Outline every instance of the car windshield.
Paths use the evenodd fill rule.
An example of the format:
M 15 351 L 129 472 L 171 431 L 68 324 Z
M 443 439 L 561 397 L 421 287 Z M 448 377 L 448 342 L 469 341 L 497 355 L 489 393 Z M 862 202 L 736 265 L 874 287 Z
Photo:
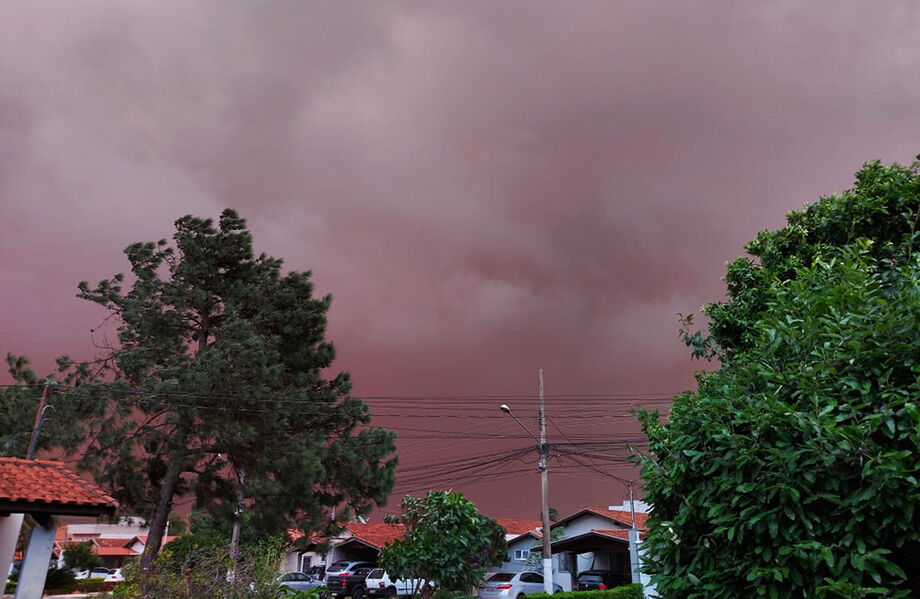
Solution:
M 495 574 L 488 579 L 488 582 L 510 582 L 514 578 L 515 574 L 513 573 L 506 573 L 500 572 Z
M 348 563 L 346 562 L 335 562 L 329 566 L 327 572 L 338 572 L 347 569 Z
M 373 570 L 368 574 L 368 578 L 373 579 L 378 579 L 383 577 L 383 570 L 378 568 Z
M 600 574 L 592 573 L 586 573 L 579 575 L 577 580 L 580 582 L 602 582 L 603 578 Z

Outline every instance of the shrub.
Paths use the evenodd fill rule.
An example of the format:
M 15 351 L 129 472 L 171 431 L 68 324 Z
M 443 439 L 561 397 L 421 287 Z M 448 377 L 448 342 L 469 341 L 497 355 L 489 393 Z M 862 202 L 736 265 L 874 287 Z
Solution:
M 172 543 L 164 547 L 151 568 L 145 572 L 141 572 L 136 562 L 123 567 L 125 582 L 114 587 L 113 594 L 116 599 L 206 599 L 214 597 L 226 599 L 277 599 L 281 590 L 277 579 L 279 569 L 280 549 L 280 539 L 272 539 L 252 548 L 242 548 L 237 566 L 235 570 L 227 547 L 214 547 L 182 548 L 186 557 L 181 560 L 171 553 Z
M 631 584 L 604 590 L 572 591 L 555 593 L 551 596 L 544 593 L 532 594 L 527 595 L 528 599 L 644 599 L 643 589 L 641 584 Z
M 719 370 L 698 376 L 698 390 L 677 397 L 665 420 L 653 413 L 642 416 L 650 451 L 643 461 L 646 500 L 653 505 L 645 548 L 650 559 L 644 564 L 660 597 L 667 599 L 734 599 L 740 597 L 843 599 L 874 596 L 893 598 L 920 597 L 920 403 L 920 161 L 909 168 L 871 163 L 857 174 L 857 187 L 787 215 L 788 227 L 762 233 L 746 247 L 752 256 L 729 263 L 726 278 L 729 301 L 707 306 L 711 337 L 684 330 L 684 339 L 695 355 L 720 359 Z
M 53 566 L 48 569 L 45 581 L 44 590 L 52 594 L 64 594 L 69 593 L 73 590 L 75 583 L 75 576 L 73 572 L 67 569 L 59 568 Z
M 101 565 L 102 561 L 100 556 L 93 552 L 93 543 L 90 541 L 79 543 L 75 543 L 68 545 L 64 551 L 63 557 L 64 561 L 64 567 L 71 570 L 87 570 Z
M 75 581 L 73 588 L 74 592 L 84 593 L 107 592 L 112 591 L 116 584 L 120 584 L 122 583 L 107 582 L 101 579 L 83 579 Z

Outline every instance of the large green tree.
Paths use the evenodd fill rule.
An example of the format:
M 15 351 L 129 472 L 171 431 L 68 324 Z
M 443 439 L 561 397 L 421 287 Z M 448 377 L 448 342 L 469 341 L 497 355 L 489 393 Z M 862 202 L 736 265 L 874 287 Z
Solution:
M 81 467 L 92 471 L 125 507 L 149 514 L 150 533 L 140 566 L 149 568 L 158 551 L 173 501 L 179 494 L 194 493 L 197 506 L 232 521 L 245 509 L 249 526 L 270 533 L 292 526 L 314 531 L 323 527 L 331 505 L 361 513 L 386 500 L 395 476 L 394 433 L 371 426 L 368 406 L 350 395 L 351 381 L 348 372 L 324 377 L 336 354 L 326 338 L 326 315 L 332 297 L 314 298 L 310 272 L 283 272 L 281 259 L 254 254 L 246 222 L 230 209 L 223 211 L 217 226 L 210 220 L 187 216 L 176 221 L 172 245 L 165 240 L 133 244 L 124 251 L 131 266 L 130 276 L 116 275 L 95 285 L 79 284 L 79 297 L 105 307 L 118 337 L 105 347 L 98 361 L 78 364 L 62 359 L 64 400 L 58 402 L 83 432 Z
M 660 597 L 673 598 L 920 596 L 920 404 L 920 230 L 920 164 L 885 166 L 877 162 L 866 165 L 857 175 L 854 188 L 789 214 L 786 228 L 761 234 L 746 247 L 751 256 L 729 264 L 727 276 L 728 300 L 707 306 L 711 334 L 685 332 L 685 339 L 695 355 L 719 359 L 719 370 L 699 376 L 699 388 L 677 397 L 666 421 L 648 413 L 642 418 L 650 449 L 643 468 L 647 498 L 655 507 L 649 519 L 648 564 Z
M 388 517 L 387 522 L 403 524 L 406 528 L 405 538 L 393 542 L 382 550 L 380 562 L 391 578 L 418 580 L 418 591 L 423 599 L 428 599 L 439 587 L 451 590 L 465 590 L 479 583 L 489 567 L 500 565 L 508 556 L 504 529 L 494 520 L 478 513 L 475 505 L 460 493 L 447 491 L 430 491 L 423 499 L 407 496 L 402 501 L 403 515 Z

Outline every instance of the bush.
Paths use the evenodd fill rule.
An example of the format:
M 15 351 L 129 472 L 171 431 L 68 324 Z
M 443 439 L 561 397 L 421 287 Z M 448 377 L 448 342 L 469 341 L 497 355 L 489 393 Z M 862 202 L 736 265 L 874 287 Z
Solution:
M 100 556 L 93 552 L 93 543 L 90 541 L 79 543 L 75 543 L 68 545 L 64 551 L 63 557 L 64 561 L 64 567 L 71 570 L 87 570 L 101 565 L 102 561 Z
M 869 164 L 857 176 L 856 188 L 789 214 L 786 228 L 761 234 L 747 246 L 752 256 L 730 263 L 725 279 L 730 300 L 707 306 L 712 337 L 683 332 L 693 354 L 720 359 L 720 369 L 698 376 L 698 390 L 677 397 L 665 420 L 654 413 L 642 416 L 650 451 L 643 461 L 646 500 L 654 506 L 648 521 L 646 568 L 659 596 L 666 599 L 734 599 L 740 597 L 843 599 L 882 596 L 889 598 L 920 597 L 920 403 L 920 162 L 909 168 Z
M 72 592 L 75 585 L 75 576 L 73 572 L 67 569 L 54 567 L 50 567 L 47 572 L 44 586 L 44 590 L 50 594 L 64 594 Z
M 108 592 L 112 591 L 116 584 L 120 584 L 122 583 L 107 582 L 101 579 L 83 579 L 81 580 L 75 581 L 72 591 L 82 593 Z
M 643 589 L 641 584 L 632 584 L 605 590 L 573 591 L 556 593 L 552 595 L 548 595 L 544 593 L 532 594 L 527 595 L 528 599 L 644 599 Z
M 227 547 L 180 547 L 186 556 L 182 560 L 171 553 L 172 543 L 163 548 L 149 572 L 140 572 L 136 562 L 123 567 L 125 582 L 114 587 L 113 594 L 116 599 L 208 599 L 215 597 L 226 599 L 277 599 L 280 593 L 280 586 L 277 580 L 280 556 L 280 539 L 272 539 L 252 548 L 241 548 L 238 566 L 235 570 Z

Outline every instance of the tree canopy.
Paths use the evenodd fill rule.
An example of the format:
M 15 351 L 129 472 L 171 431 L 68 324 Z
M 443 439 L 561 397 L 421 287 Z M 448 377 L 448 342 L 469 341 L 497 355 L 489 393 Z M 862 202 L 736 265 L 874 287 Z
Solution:
M 63 555 L 64 567 L 71 570 L 87 570 L 101 565 L 102 561 L 100 556 L 93 551 L 93 543 L 89 541 L 78 543 L 71 543 L 65 547 Z
M 282 260 L 262 254 L 255 257 L 245 221 L 229 208 L 221 214 L 219 222 L 188 216 L 176 220 L 172 245 L 165 240 L 132 244 L 125 250 L 132 272 L 127 278 L 121 273 L 94 286 L 80 282 L 79 297 L 104 307 L 117 330 L 117 340 L 106 344 L 98 361 L 79 363 L 61 358 L 62 382 L 58 412 L 65 409 L 80 440 L 69 448 L 82 453 L 81 467 L 94 473 L 124 507 L 150 515 L 150 533 L 142 564 L 148 566 L 158 550 L 173 499 L 179 494 L 194 493 L 197 507 L 233 520 L 241 502 L 249 524 L 258 531 L 279 532 L 290 526 L 316 531 L 326 525 L 328 508 L 364 513 L 374 504 L 384 502 L 393 484 L 396 463 L 393 432 L 371 426 L 368 406 L 350 395 L 351 379 L 347 371 L 325 378 L 336 352 L 325 336 L 330 296 L 314 298 L 310 271 L 282 273 Z
M 406 525 L 405 538 L 393 542 L 382 550 L 380 562 L 391 578 L 418 579 L 422 598 L 427 599 L 439 588 L 454 590 L 467 589 L 479 583 L 488 567 L 500 565 L 508 556 L 504 529 L 494 520 L 478 513 L 475 505 L 459 492 L 431 491 L 422 500 L 408 495 L 402 500 L 403 515 L 387 518 L 388 522 Z
M 920 218 L 920 164 L 886 166 L 874 161 L 858 172 L 854 188 L 789 214 L 786 228 L 760 234 L 746 248 L 752 256 L 730 263 L 726 277 L 728 300 L 706 306 L 711 335 L 684 333 L 694 355 L 719 359 L 719 370 L 699 376 L 698 390 L 678 396 L 665 423 L 655 413 L 642 416 L 650 453 L 643 459 L 646 499 L 655 506 L 649 520 L 648 567 L 661 598 L 917 596 L 920 592 L 920 463 L 916 458 L 920 445 L 920 266 L 917 223 Z

